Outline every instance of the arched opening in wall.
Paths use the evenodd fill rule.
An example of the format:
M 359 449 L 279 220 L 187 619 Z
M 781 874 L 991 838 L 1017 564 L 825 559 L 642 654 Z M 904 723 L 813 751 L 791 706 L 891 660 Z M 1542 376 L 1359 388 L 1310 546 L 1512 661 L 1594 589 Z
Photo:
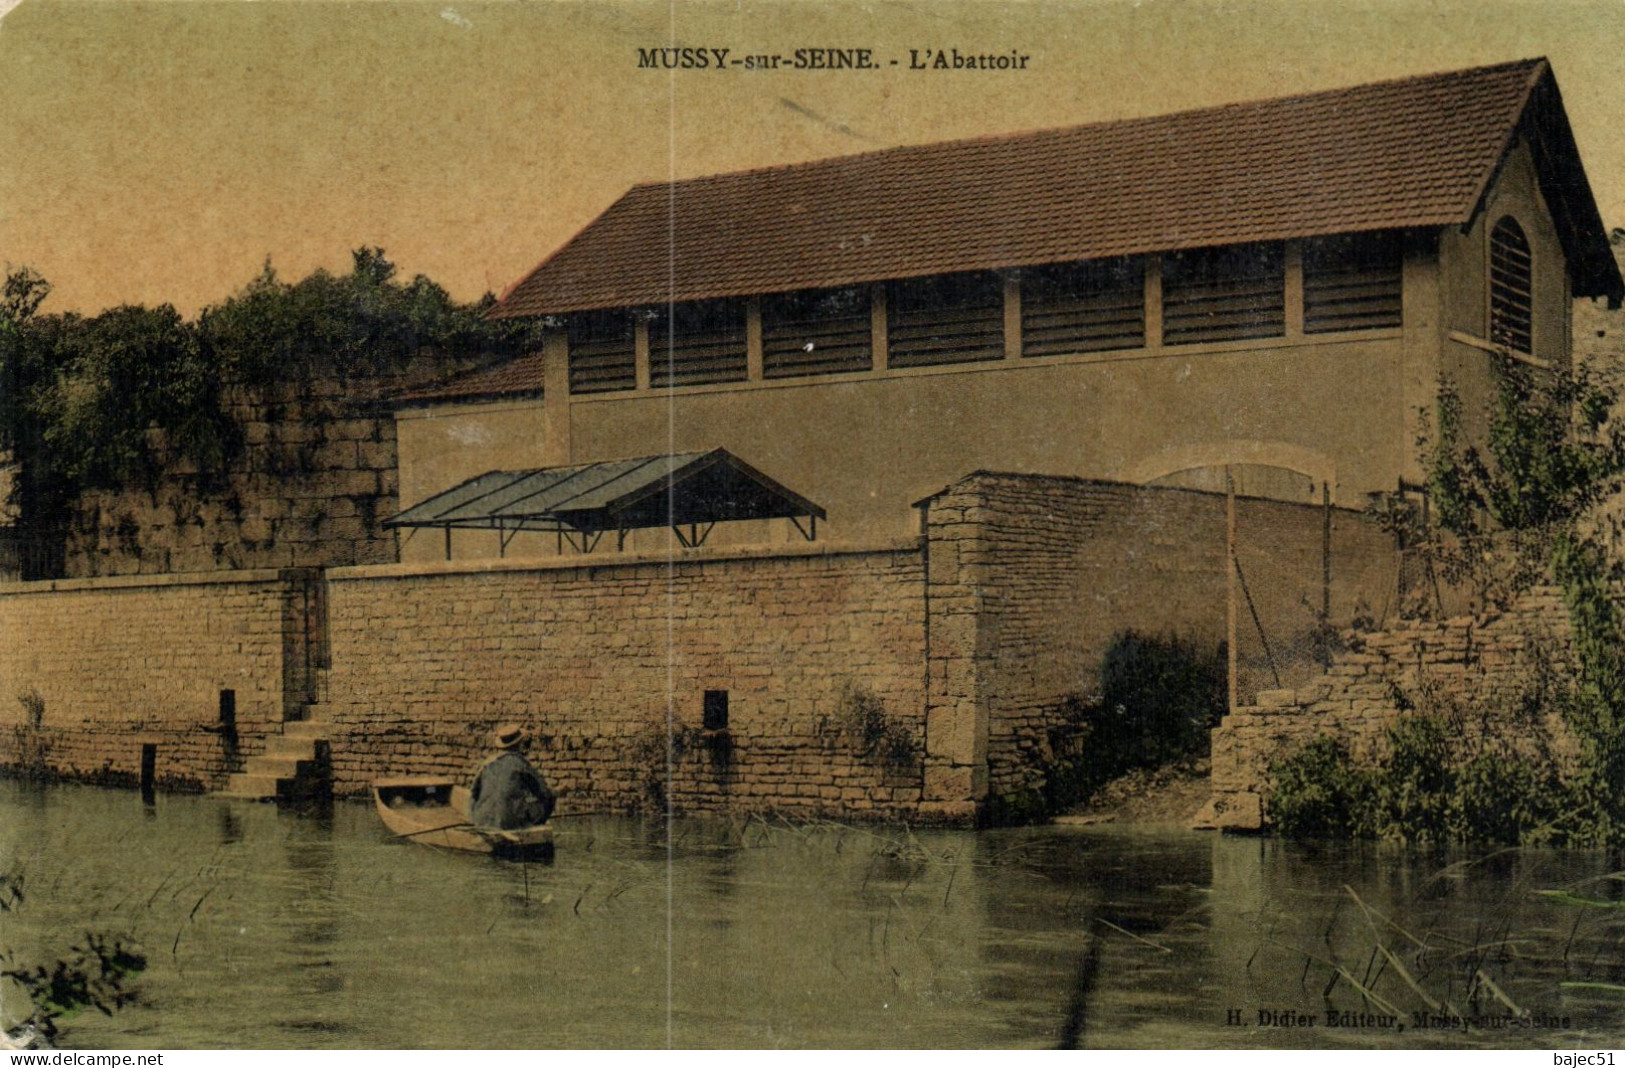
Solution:
M 1205 522 L 1195 522 L 1178 535 L 1190 540 L 1194 556 L 1220 568 L 1223 590 L 1213 590 L 1212 616 L 1223 616 L 1232 707 L 1255 705 L 1264 693 L 1303 686 L 1326 670 L 1340 645 L 1342 632 L 1357 616 L 1385 614 L 1386 605 L 1364 603 L 1370 577 L 1380 572 L 1372 562 L 1383 551 L 1359 537 L 1359 525 L 1335 508 L 1331 493 L 1337 479 L 1331 464 L 1306 453 L 1302 466 L 1319 468 L 1314 473 L 1278 463 L 1210 463 L 1182 468 L 1145 481 L 1152 485 L 1182 487 L 1222 495 L 1233 485 L 1236 499 L 1207 508 Z
M 1532 354 L 1532 258 L 1529 244 L 1522 228 L 1511 216 L 1504 216 L 1496 223 L 1490 234 L 1489 255 L 1489 305 L 1490 341 L 1520 352 Z
M 1147 484 L 1200 490 L 1225 494 L 1229 488 L 1228 478 L 1233 479 L 1235 492 L 1239 495 L 1300 503 L 1321 503 L 1321 481 L 1307 473 L 1282 466 L 1252 463 L 1248 464 L 1218 465 L 1212 464 L 1185 468 L 1148 480 Z

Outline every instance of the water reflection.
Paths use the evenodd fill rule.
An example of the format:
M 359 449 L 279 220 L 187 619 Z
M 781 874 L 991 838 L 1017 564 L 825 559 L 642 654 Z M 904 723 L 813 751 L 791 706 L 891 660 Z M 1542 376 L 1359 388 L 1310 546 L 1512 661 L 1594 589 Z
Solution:
M 688 1045 L 769 1046 L 1551 1046 L 1607 1040 L 1625 1023 L 1625 1000 L 1598 984 L 1622 984 L 1623 910 L 1577 907 L 1537 892 L 1561 887 L 1600 901 L 1625 898 L 1625 887 L 1603 854 L 1519 851 L 1427 856 L 1368 846 L 1310 848 L 1193 834 L 1035 828 L 974 834 L 752 820 L 664 823 L 606 818 L 561 819 L 554 864 L 507 864 L 390 840 L 364 804 L 299 814 L 267 806 L 158 795 L 149 816 L 134 791 L 0 786 L 0 870 L 25 874 L 30 898 L 5 926 L 3 950 L 20 960 L 44 960 L 88 929 L 135 937 L 150 960 L 138 1004 L 111 1018 L 77 1017 L 64 1038 L 79 1047 Z M 1450 1029 L 1450 1017 L 1477 1019 L 1475 1030 Z M 1441 1026 L 1415 1027 L 1417 1011 Z

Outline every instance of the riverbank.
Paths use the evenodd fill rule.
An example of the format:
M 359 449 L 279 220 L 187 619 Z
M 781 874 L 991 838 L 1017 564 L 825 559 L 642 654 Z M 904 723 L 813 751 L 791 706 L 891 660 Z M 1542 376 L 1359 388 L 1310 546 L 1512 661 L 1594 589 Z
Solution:
M 1053 820 L 1058 825 L 1090 825 L 1107 823 L 1148 828 L 1189 828 L 1194 818 L 1210 798 L 1210 761 L 1206 758 L 1191 758 L 1152 769 L 1136 769 L 1105 784 L 1087 800 L 1071 807 Z

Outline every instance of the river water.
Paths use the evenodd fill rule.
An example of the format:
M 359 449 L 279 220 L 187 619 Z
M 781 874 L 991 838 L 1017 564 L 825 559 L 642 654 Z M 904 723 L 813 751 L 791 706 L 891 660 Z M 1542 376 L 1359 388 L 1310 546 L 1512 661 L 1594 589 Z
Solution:
M 135 983 L 138 1001 L 110 1016 L 89 1012 L 67 1021 L 58 1044 L 79 1048 L 687 1046 L 1574 1047 L 1618 1044 L 1625 1032 L 1625 909 L 1577 905 L 1538 892 L 1559 889 L 1596 901 L 1625 901 L 1619 860 L 1600 853 L 1524 850 L 1436 855 L 1376 846 L 1310 846 L 1172 830 L 1028 828 L 972 833 L 761 821 L 647 821 L 602 816 L 558 820 L 558 853 L 551 865 L 504 863 L 390 840 L 367 805 L 341 802 L 322 814 L 188 796 L 162 796 L 146 807 L 134 792 L 0 782 L 0 872 L 23 879 L 24 902 L 0 917 L 0 949 L 14 965 L 52 960 L 87 931 L 133 939 L 150 964 Z M 0 1011 L 9 1025 L 20 1008 L 17 988 L 8 986 Z

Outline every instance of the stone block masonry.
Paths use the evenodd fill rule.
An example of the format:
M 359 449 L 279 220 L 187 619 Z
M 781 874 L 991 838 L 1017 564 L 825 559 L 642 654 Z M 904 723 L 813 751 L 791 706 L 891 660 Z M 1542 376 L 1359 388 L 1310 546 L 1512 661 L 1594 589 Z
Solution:
M 1099 666 L 1112 640 L 1126 630 L 1193 637 L 1215 649 L 1227 638 L 1227 501 L 1224 494 L 1068 478 L 977 472 L 925 502 L 931 627 L 928 717 L 952 716 L 964 737 L 955 759 L 981 777 L 972 796 L 1018 807 L 1023 795 L 1040 790 L 1068 730 L 1060 715 L 1065 699 L 1098 695 Z M 1331 617 L 1347 621 L 1369 604 L 1391 597 L 1398 562 L 1391 538 L 1360 512 L 1238 497 L 1237 514 L 1261 619 L 1270 624 L 1303 616 L 1312 624 L 1318 617 L 1301 609 L 1307 599 L 1318 607 L 1323 591 L 1323 546 L 1331 522 Z
M 266 733 L 303 695 L 284 690 L 284 622 L 288 606 L 310 578 L 306 573 L 269 570 L 201 575 L 53 581 L 0 586 L 0 764 L 93 780 L 132 782 L 139 776 L 142 745 L 156 745 L 156 780 L 167 787 L 197 789 L 217 785 L 240 760 L 261 747 Z M 220 727 L 221 693 L 229 690 L 242 752 Z M 44 712 L 36 726 L 27 707 L 37 696 Z
M 1560 590 L 1541 586 L 1519 599 L 1509 611 L 1441 621 L 1410 621 L 1376 633 L 1347 632 L 1347 650 L 1336 655 L 1327 673 L 1297 688 L 1262 694 L 1259 705 L 1237 709 L 1213 732 L 1212 801 L 1206 816 L 1218 825 L 1252 830 L 1266 818 L 1269 766 L 1325 734 L 1342 738 L 1356 759 L 1368 762 L 1380 758 L 1387 730 L 1409 711 L 1453 710 L 1468 715 L 1471 725 L 1488 724 L 1499 736 L 1565 760 L 1577 755 L 1576 743 L 1549 700 L 1534 700 L 1543 681 L 1563 678 L 1572 672 L 1571 628 Z
M 309 710 L 330 742 L 335 791 L 357 796 L 378 776 L 410 774 L 467 775 L 494 725 L 516 720 L 532 732 L 531 754 L 574 811 L 665 810 L 924 820 L 967 824 L 1041 790 L 1055 760 L 1063 702 L 1096 694 L 1102 653 L 1122 630 L 1225 638 L 1225 497 L 1210 492 L 978 472 L 923 503 L 922 537 L 901 543 L 692 549 L 674 558 L 620 554 L 71 580 L 0 588 L 0 761 L 15 767 L 36 760 L 65 775 L 131 778 L 143 743 L 160 745 L 159 774 L 172 785 L 215 787 L 287 717 Z M 1344 613 L 1393 579 L 1392 544 L 1352 512 L 1332 517 L 1334 612 Z M 1280 532 L 1262 559 L 1320 580 L 1325 510 L 1249 499 L 1237 503 L 1245 521 Z M 235 688 L 241 752 L 230 751 L 213 726 L 221 688 Z M 1265 580 L 1254 591 L 1262 615 L 1304 599 L 1300 585 Z M 37 690 L 45 701 L 45 721 L 32 735 L 15 695 Z
M 348 379 L 324 378 L 259 386 L 228 382 L 223 390 L 226 412 L 242 439 L 223 470 L 202 472 L 170 451 L 160 432 L 152 432 L 157 471 L 145 486 L 85 490 L 77 497 L 66 532 L 65 567 L 68 577 L 166 573 L 295 566 L 329 567 L 391 562 L 397 557 L 393 534 L 379 524 L 398 509 L 397 438 L 388 397 L 472 365 L 470 360 L 424 355 L 397 367 L 360 371 Z
M 924 631 L 923 573 L 917 548 L 656 558 L 341 569 L 329 573 L 328 591 L 333 665 L 321 714 L 332 741 L 335 790 L 357 794 L 378 774 L 464 774 L 485 751 L 492 726 L 509 721 L 525 724 L 534 737 L 531 753 L 572 811 L 659 809 L 668 801 L 681 811 L 778 811 L 803 815 L 912 816 L 921 809 L 925 727 L 921 698 Z M 727 728 L 705 730 L 706 693 L 726 694 Z M 667 764 L 667 726 L 672 730 L 674 760 Z

